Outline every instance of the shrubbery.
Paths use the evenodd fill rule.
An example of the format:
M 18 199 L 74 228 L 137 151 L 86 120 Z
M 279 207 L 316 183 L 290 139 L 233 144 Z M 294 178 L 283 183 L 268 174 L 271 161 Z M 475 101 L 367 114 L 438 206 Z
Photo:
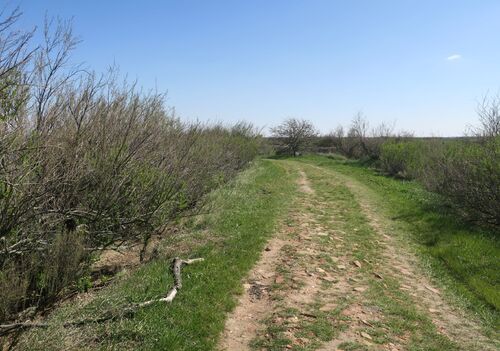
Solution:
M 386 142 L 396 140 L 401 141 L 412 137 L 412 134 L 404 131 L 396 133 L 392 124 L 382 123 L 372 128 L 367 120 L 361 112 L 355 115 L 350 126 L 346 130 L 340 125 L 328 135 L 323 138 L 324 146 L 330 146 L 334 147 L 336 152 L 350 158 L 363 159 L 373 161 L 378 161 L 381 155 L 382 147 Z
M 57 299 L 68 287 L 75 286 L 87 270 L 93 256 L 102 249 L 133 241 L 147 242 L 152 234 L 173 219 L 196 208 L 207 192 L 230 179 L 254 157 L 259 147 L 259 137 L 252 126 L 241 123 L 231 127 L 183 123 L 166 108 L 163 95 L 155 93 L 141 93 L 132 84 L 118 83 L 115 72 L 102 76 L 68 65 L 69 55 L 75 44 L 70 27 L 65 23 L 47 24 L 43 44 L 35 50 L 28 49 L 32 33 L 21 33 L 13 28 L 19 16 L 17 11 L 0 23 L 0 199 L 0 321 L 29 306 L 43 306 Z
M 428 189 L 444 196 L 449 199 L 451 204 L 464 212 L 469 218 L 494 225 L 500 225 L 500 136 L 479 140 L 461 141 L 447 144 L 442 154 L 429 161 L 424 175 L 418 178 Z
M 444 141 L 434 140 L 418 140 L 402 142 L 389 141 L 383 145 L 379 165 L 381 169 L 389 174 L 419 181 L 429 190 L 442 195 L 449 200 L 450 204 L 459 209 L 470 219 L 478 220 L 495 225 L 500 225 L 500 136 L 484 138 L 474 138 Z
M 420 182 L 430 191 L 440 194 L 469 219 L 500 227 L 500 97 L 484 98 L 478 108 L 479 126 L 471 128 L 473 134 L 467 137 L 450 139 L 442 138 L 412 138 L 409 132 L 394 133 L 393 128 L 383 124 L 374 129 L 370 129 L 369 124 L 360 113 L 355 116 L 346 134 L 341 126 L 324 138 L 323 143 L 328 142 L 341 154 L 351 158 L 366 159 L 386 174 L 406 179 L 414 179 Z
M 381 149 L 379 162 L 377 164 L 380 169 L 390 175 L 407 179 L 414 179 L 421 175 L 426 161 L 426 153 L 430 151 L 431 147 L 430 143 L 435 144 L 437 142 L 418 140 L 404 141 L 390 140 L 381 145 Z

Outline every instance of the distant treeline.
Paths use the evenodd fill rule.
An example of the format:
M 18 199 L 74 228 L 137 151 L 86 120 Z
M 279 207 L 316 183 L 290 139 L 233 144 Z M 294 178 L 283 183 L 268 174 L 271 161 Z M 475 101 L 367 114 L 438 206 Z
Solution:
M 42 33 L 44 37 L 41 43 L 33 43 L 33 32 L 23 32 L 15 28 L 21 13 L 17 10 L 0 18 L 0 321 L 12 318 L 16 313 L 29 307 L 41 308 L 82 284 L 89 275 L 89 267 L 103 249 L 114 248 L 132 242 L 147 244 L 151 235 L 160 231 L 170 222 L 197 209 L 205 194 L 230 179 L 254 158 L 258 150 L 259 137 L 252 126 L 244 123 L 228 126 L 181 122 L 165 104 L 165 97 L 155 92 L 143 93 L 132 84 L 119 82 L 115 71 L 100 75 L 70 63 L 70 55 L 77 42 L 72 34 L 70 24 L 60 21 L 48 21 Z

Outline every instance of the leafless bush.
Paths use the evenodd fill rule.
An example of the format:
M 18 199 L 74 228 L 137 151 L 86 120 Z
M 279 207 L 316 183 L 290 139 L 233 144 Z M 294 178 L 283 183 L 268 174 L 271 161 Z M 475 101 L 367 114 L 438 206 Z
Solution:
M 469 137 L 460 139 L 413 139 L 413 134 L 408 132 L 395 132 L 393 125 L 383 123 L 374 128 L 370 128 L 369 123 L 361 113 L 356 114 L 347 133 L 340 127 L 330 134 L 330 138 L 339 152 L 348 157 L 357 158 L 368 158 L 375 161 L 374 165 L 388 174 L 402 178 L 418 180 L 428 190 L 439 194 L 468 219 L 498 227 L 500 221 L 500 98 L 497 96 L 492 98 L 485 98 L 478 106 L 477 110 L 479 122 L 478 126 L 470 128 Z
M 478 104 L 477 111 L 479 121 L 479 125 L 475 127 L 470 127 L 471 133 L 474 136 L 481 138 L 488 138 L 495 137 L 500 135 L 500 96 L 498 95 L 491 97 L 485 96 L 482 101 Z
M 419 179 L 428 190 L 441 194 L 447 199 L 452 206 L 458 209 L 469 219 L 485 224 L 496 226 L 500 226 L 500 136 L 484 140 L 463 140 L 451 141 L 438 147 L 428 148 L 424 165 Z
M 374 160 L 378 160 L 380 156 L 381 146 L 388 139 L 398 137 L 394 130 L 394 124 L 382 123 L 372 129 L 369 123 L 362 112 L 358 112 L 354 117 L 346 134 L 344 134 L 343 126 L 339 126 L 334 132 L 330 134 L 338 151 L 348 157 L 355 158 L 368 158 Z
M 342 125 L 338 125 L 336 128 L 327 135 L 328 140 L 331 142 L 331 146 L 335 148 L 335 151 L 339 153 L 348 157 L 355 157 L 355 152 L 358 146 L 357 138 L 355 136 L 352 130 L 350 130 L 346 133 L 344 128 Z
M 343 152 L 344 148 L 344 133 L 345 135 L 344 129 L 342 125 L 338 125 L 332 132 L 330 132 L 328 136 L 331 141 L 333 147 L 339 152 Z
M 426 189 L 443 196 L 442 199 L 455 208 L 467 219 L 498 227 L 500 223 L 500 136 L 498 132 L 498 112 L 499 102 L 498 98 L 485 100 L 479 104 L 478 109 L 479 127 L 471 128 L 472 137 L 449 139 L 440 138 L 428 139 L 406 140 L 402 137 L 393 139 L 383 144 L 379 167 L 389 174 L 418 180 Z
M 85 70 L 70 63 L 70 54 L 78 41 L 72 36 L 70 23 L 60 21 L 47 21 L 44 30 L 44 41 L 35 51 L 27 49 L 32 33 L 21 34 L 12 29 L 20 13 L 16 11 L 0 24 L 0 86 L 2 90 L 0 107 L 0 320 L 8 318 L 13 313 L 29 306 L 43 306 L 57 298 L 60 293 L 73 285 L 86 270 L 90 255 L 105 248 L 116 247 L 128 242 L 142 240 L 145 245 L 153 232 L 158 232 L 171 220 L 195 210 L 206 193 L 232 177 L 253 158 L 258 148 L 258 134 L 251 125 L 241 123 L 231 128 L 181 122 L 165 105 L 163 95 L 155 92 L 143 93 L 132 84 L 118 82 L 116 70 L 102 76 Z

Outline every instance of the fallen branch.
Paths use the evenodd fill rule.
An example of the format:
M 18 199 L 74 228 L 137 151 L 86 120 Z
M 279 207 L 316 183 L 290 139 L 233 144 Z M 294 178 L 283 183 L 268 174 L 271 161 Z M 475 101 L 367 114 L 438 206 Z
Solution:
M 98 318 L 80 320 L 67 322 L 63 324 L 63 327 L 80 326 L 91 323 L 100 323 L 125 317 L 131 317 L 140 309 L 159 302 L 171 303 L 179 291 L 182 287 L 182 281 L 181 272 L 182 266 L 202 261 L 205 259 L 199 258 L 184 260 L 177 257 L 172 260 L 171 269 L 174 279 L 174 286 L 167 293 L 164 297 L 158 299 L 154 299 L 130 305 L 125 307 L 118 313 L 107 312 L 102 316 Z M 34 328 L 46 328 L 51 325 L 47 323 L 40 323 L 27 321 L 25 322 L 13 323 L 0 325 L 0 337 L 14 332 L 20 330 Z
M 152 304 L 157 302 L 161 302 L 170 303 L 175 297 L 178 291 L 182 288 L 182 284 L 181 269 L 183 265 L 189 265 L 193 263 L 199 262 L 205 260 L 202 258 L 198 258 L 186 260 L 183 260 L 179 258 L 174 258 L 171 268 L 174 278 L 174 285 L 172 289 L 167 293 L 165 297 L 158 299 L 149 300 L 136 305 L 137 308 L 141 308 Z

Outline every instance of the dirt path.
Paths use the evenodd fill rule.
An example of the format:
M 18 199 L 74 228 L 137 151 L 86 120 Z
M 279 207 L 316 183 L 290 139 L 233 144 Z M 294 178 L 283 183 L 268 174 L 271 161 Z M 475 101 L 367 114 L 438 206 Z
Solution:
M 271 298 L 271 291 L 274 286 L 285 284 L 285 276 L 279 272 L 281 266 L 291 264 L 284 253 L 292 248 L 295 250 L 300 244 L 300 239 L 306 239 L 304 235 L 298 240 L 290 240 L 290 236 L 294 229 L 292 226 L 283 225 L 280 233 L 269 241 L 261 258 L 249 275 L 244 287 L 245 291 L 239 300 L 238 305 L 227 321 L 221 346 L 222 350 L 250 350 L 250 344 L 262 328 L 262 318 L 273 309 L 273 302 Z M 298 281 L 298 277 L 309 280 L 309 288 L 303 289 L 304 294 L 295 295 L 295 302 L 299 303 L 301 298 L 309 296 L 315 285 L 313 279 L 307 279 L 309 275 L 299 272 L 294 279 Z M 304 172 L 300 172 L 299 185 L 301 190 L 305 195 L 314 193 Z M 301 227 L 309 233 L 309 220 L 305 216 L 301 218 Z
M 416 347 L 421 350 L 496 350 L 495 344 L 481 334 L 479 326 L 447 302 L 442 293 L 418 268 L 415 256 L 391 236 L 390 224 L 376 209 L 376 205 L 363 185 L 346 177 L 321 168 L 288 161 L 285 165 L 299 174 L 299 194 L 280 230 L 269 243 L 244 285 L 245 291 L 240 298 L 238 306 L 228 318 L 220 346 L 221 350 L 404 350 Z
M 372 228 L 374 229 L 384 248 L 382 261 L 380 265 L 380 271 L 395 277 L 400 281 L 400 289 L 408 293 L 417 307 L 429 314 L 433 323 L 437 328 L 439 332 L 469 349 L 488 350 L 496 350 L 482 334 L 479 322 L 472 319 L 457 307 L 452 305 L 443 297 L 443 293 L 434 284 L 419 268 L 417 257 L 407 248 L 390 235 L 390 224 L 381 216 L 376 213 L 374 201 L 367 195 L 368 190 L 360 183 L 344 178 L 344 183 L 355 195 Z

